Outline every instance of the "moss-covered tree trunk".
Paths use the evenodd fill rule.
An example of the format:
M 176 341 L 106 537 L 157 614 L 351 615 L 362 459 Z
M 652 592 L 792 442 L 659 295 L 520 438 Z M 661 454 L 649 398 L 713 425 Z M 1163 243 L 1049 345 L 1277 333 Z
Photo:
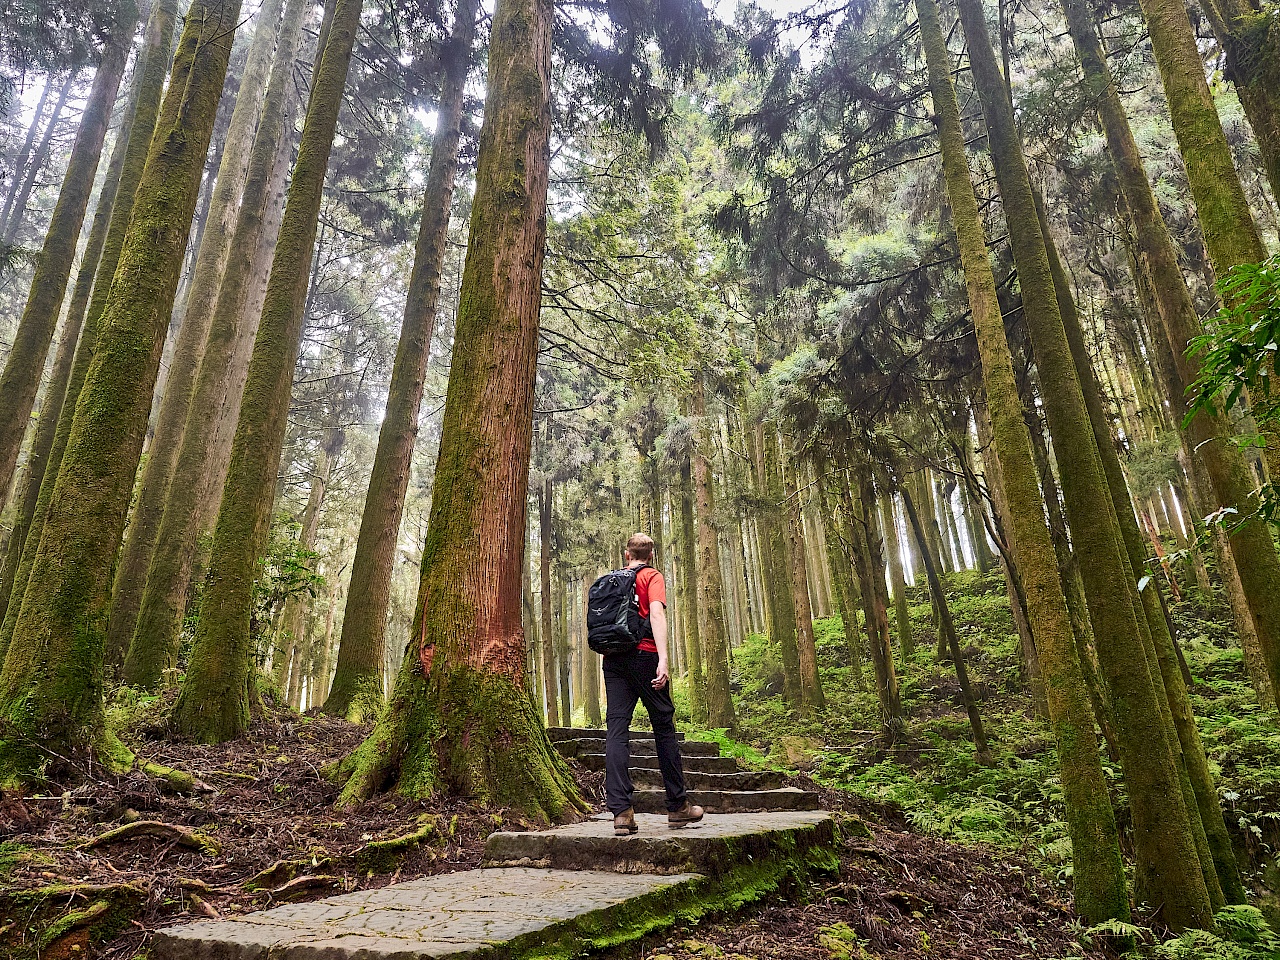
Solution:
M 1075 909 L 1088 922 L 1128 918 L 1129 906 L 1117 829 L 1109 801 L 1088 698 L 1075 649 L 1073 633 L 1042 508 L 1028 431 L 1023 416 L 985 237 L 965 153 L 965 139 L 951 76 L 951 62 L 935 0 L 915 0 L 927 62 L 930 87 L 943 158 L 943 170 L 975 327 L 1001 490 L 1010 521 L 1008 534 L 1038 642 L 1050 719 L 1058 751 L 1073 860 Z
M 795 473 L 797 465 L 789 452 L 788 462 L 783 464 L 785 501 L 787 523 L 786 532 L 791 587 L 795 602 L 796 643 L 798 651 L 801 700 L 803 710 L 807 714 L 823 710 L 826 703 L 819 673 L 813 624 L 814 615 L 810 598 L 807 556 L 807 544 Z
M 239 13 L 239 0 L 204 0 L 190 11 L 134 204 L 133 214 L 101 321 L 101 332 L 78 402 L 30 578 L 41 589 L 25 593 L 0 683 L 0 707 L 12 729 L 43 744 L 43 751 L 16 736 L 6 741 L 6 773 L 30 777 L 51 751 L 75 763 L 103 749 L 102 702 L 104 635 L 112 559 L 120 542 L 142 448 L 159 363 Z
M 880 501 L 880 516 L 893 595 L 894 616 L 900 646 L 904 660 L 914 653 L 914 642 L 911 627 L 905 579 L 901 556 L 900 541 L 894 511 L 893 498 L 887 491 Z
M 1183 412 L 1185 388 L 1199 376 L 1199 361 L 1187 355 L 1188 342 L 1202 332 L 1202 325 L 1177 260 L 1176 251 L 1145 174 L 1139 150 L 1091 18 L 1079 0 L 1063 0 L 1069 29 L 1095 100 L 1133 230 L 1137 267 L 1144 273 L 1143 286 L 1152 293 L 1161 327 L 1152 336 L 1163 336 L 1168 349 L 1158 351 L 1157 365 L 1167 354 L 1175 365 L 1177 380 L 1165 383 L 1173 410 Z M 1233 532 L 1228 541 L 1274 688 L 1280 681 L 1280 560 L 1265 524 L 1250 523 Z M 1185 440 L 1204 467 L 1219 505 L 1248 513 L 1253 496 L 1252 477 L 1234 441 L 1235 428 L 1225 413 L 1199 412 L 1185 428 Z
M 566 725 L 571 725 L 574 699 L 572 688 L 572 652 L 568 596 L 569 591 L 568 584 L 561 578 L 556 578 L 554 595 L 558 612 L 556 619 L 555 641 L 554 645 L 560 703 L 559 712 Z
M 312 466 L 308 498 L 300 517 L 297 550 L 304 555 L 313 551 L 319 529 L 321 511 L 325 502 L 334 465 L 345 443 L 345 431 L 331 423 L 324 432 Z M 313 638 L 307 636 L 307 617 L 313 601 L 309 594 L 292 595 L 287 599 L 281 619 L 281 633 L 300 653 L 296 667 L 290 675 L 288 686 L 288 701 L 295 709 L 299 709 L 303 676 L 310 673 L 311 661 L 314 657 Z M 307 651 L 308 655 L 304 657 L 301 651 Z
M 0 379 L 0 488 L 0 499 L 9 491 L 19 453 L 37 395 L 47 355 L 63 303 L 113 107 L 128 58 L 138 17 L 137 0 L 121 0 L 116 10 L 71 151 L 59 194 L 36 265 L 28 297 Z
M 938 548 L 934 558 L 945 566 L 941 567 L 944 573 L 958 571 L 962 565 L 955 552 L 950 534 L 949 511 L 944 493 L 942 480 L 927 468 L 924 475 L 931 504 L 930 522 Z
M 688 685 L 692 718 L 698 724 L 706 723 L 706 693 L 703 651 L 699 627 L 700 609 L 697 598 L 699 580 L 697 570 L 697 533 L 694 504 L 692 453 L 681 460 L 680 511 L 681 562 L 679 568 L 682 616 L 688 662 Z
M 77 342 L 58 419 L 53 426 L 53 435 L 31 518 L 17 558 L 13 587 L 0 631 L 0 651 L 6 651 L 15 628 L 22 600 L 38 550 L 44 525 L 53 500 L 54 488 L 71 429 L 76 406 L 93 358 L 104 311 L 130 223 L 134 203 L 158 119 L 161 97 L 170 62 L 176 3 L 168 2 L 153 9 L 148 28 L 147 51 L 159 50 L 159 56 L 146 60 L 138 74 L 136 106 L 126 139 L 121 149 L 119 176 L 93 281 L 76 292 L 88 295 L 82 328 Z
M 203 357 L 193 384 L 175 381 L 172 388 L 190 393 L 181 406 L 187 421 L 179 435 L 170 437 L 179 447 L 170 464 L 162 513 L 152 544 L 142 553 L 148 560 L 144 586 L 122 656 L 125 682 L 148 690 L 176 680 L 178 644 L 202 528 L 198 503 L 205 476 L 216 469 L 213 464 L 219 417 L 208 415 L 228 403 L 234 351 L 250 288 L 254 258 L 262 238 L 278 144 L 284 135 L 287 97 L 307 5 L 305 0 L 289 0 L 278 38 L 277 53 L 264 99 L 264 107 L 250 151 L 248 173 L 238 193 L 232 236 L 226 244 L 216 301 L 211 304 L 212 315 L 201 324 L 204 332 L 198 353 Z M 132 532 L 139 537 L 149 537 L 150 522 Z M 113 621 L 118 628 L 125 622 L 115 618 L 119 593 L 113 601 Z M 225 171 L 240 180 L 238 166 Z M 193 282 L 191 304 L 201 289 Z M 109 641 L 122 639 L 120 634 L 110 634 Z M 139 496 L 147 491 L 145 475 Z M 117 575 L 116 587 L 124 586 Z
M 715 511 L 714 479 L 708 454 L 710 444 L 702 373 L 694 375 L 690 411 L 697 423 L 698 441 L 692 453 L 694 487 L 697 511 L 697 564 L 699 623 L 699 638 L 703 657 L 705 702 L 709 727 L 733 730 L 737 722 L 729 683 L 728 644 L 722 571 Z
M 580 602 L 576 612 L 580 620 L 581 646 L 583 661 L 583 700 L 585 705 L 586 723 L 590 728 L 600 728 L 603 720 L 601 707 L 602 669 L 601 661 L 587 645 L 586 628 L 586 597 L 595 578 L 588 572 L 581 579 Z M 672 667 L 672 676 L 676 674 L 676 668 Z
M 875 528 L 874 495 L 869 477 L 855 471 L 859 509 L 855 510 L 852 493 L 848 485 L 842 485 L 849 531 L 861 590 L 866 634 L 875 675 L 877 693 L 880 704 L 882 733 L 886 740 L 891 742 L 899 737 L 906 727 L 892 651 L 887 611 L 888 600 L 884 583 L 882 557 Z
M 553 613 L 552 580 L 554 481 L 549 476 L 539 490 L 540 552 L 539 557 L 541 639 L 542 637 L 541 664 L 545 697 L 546 722 L 550 726 L 557 726 L 561 723 L 557 693 L 558 683 L 556 676 Z M 569 718 L 565 717 L 564 724 L 569 725 Z
M 841 538 L 836 519 L 831 510 L 829 484 L 825 477 L 826 465 L 823 460 L 818 467 L 818 496 L 825 535 L 827 552 L 833 575 L 833 585 L 843 628 L 849 657 L 851 677 L 858 688 L 864 688 L 863 667 L 863 652 L 860 640 L 855 605 L 860 598 L 851 562 Z
M 776 423 L 764 422 L 755 431 L 762 503 L 757 519 L 764 529 L 765 551 L 765 575 L 769 599 L 769 637 L 778 649 L 783 669 L 784 695 L 793 708 L 800 709 L 803 703 L 800 656 L 797 630 L 798 626 L 797 601 L 792 576 L 789 538 L 785 527 L 784 502 L 785 496 Z
M 224 270 L 245 186 L 245 174 L 271 68 L 283 0 L 265 0 L 257 15 L 257 21 L 225 139 L 205 230 L 194 265 L 192 278 L 156 420 L 156 427 L 142 474 L 114 578 L 107 634 L 107 666 L 119 666 L 128 650 L 136 625 L 147 573 L 161 523 L 169 482 L 178 453 L 199 363 L 214 312 L 218 284 Z M 301 18 L 301 7 L 294 15 Z
M 1199 736 L 1174 643 L 1153 572 L 1147 571 L 1146 552 L 1102 399 L 1101 389 L 1090 362 L 1082 327 L 1066 274 L 1050 237 L 1047 215 L 1041 202 L 1037 208 L 1068 343 L 1075 364 L 1124 546 L 1140 629 L 1145 628 L 1144 644 L 1166 722 L 1176 731 L 1175 757 L 1179 765 L 1180 783 L 1209 897 L 1215 909 L 1225 902 L 1244 903 L 1244 892 L 1230 839 L 1223 818 L 1217 792 Z M 1136 581 L 1145 574 L 1145 590 Z
M 382 704 L 386 614 L 404 504 L 417 432 L 419 411 L 436 317 L 458 159 L 464 87 L 469 67 L 476 17 L 476 0 L 458 0 L 452 34 L 442 54 L 443 71 L 421 222 L 386 408 L 357 540 L 333 684 L 322 710 L 358 722 L 373 717 Z
M 307 111 L 246 384 L 212 546 L 209 569 L 194 645 L 182 691 L 174 708 L 173 723 L 184 734 L 206 742 L 220 742 L 240 735 L 248 726 L 251 697 L 252 641 L 249 633 L 252 592 L 268 530 L 288 412 L 292 376 L 300 346 L 311 262 L 324 181 L 363 0 L 333 0 L 326 38 L 316 66 Z
M 1256 139 L 1273 195 L 1280 202 L 1280 28 L 1273 6 L 1257 0 L 1207 0 L 1202 5 L 1226 58 L 1225 77 L 1233 83 Z
M 1039 478 L 1060 576 L 1071 620 L 1079 661 L 1098 725 L 1107 742 L 1109 755 L 1118 759 L 1119 751 L 1111 705 L 1097 664 L 1096 645 L 1078 558 L 1071 548 L 1068 528 L 1060 500 L 1058 482 L 1051 463 L 1043 419 L 1028 377 L 1018 380 L 1024 412 L 1031 439 L 1034 462 Z
M 961 700 L 965 708 L 973 736 L 977 760 L 981 765 L 990 763 L 990 751 L 976 698 L 969 680 L 967 668 L 941 580 L 932 557 L 927 554 L 922 557 L 929 587 L 940 615 L 940 628 L 945 638 L 956 673 Z M 904 507 L 910 523 L 919 536 L 922 532 L 920 519 L 909 491 L 904 488 L 902 492 Z
M 416 797 L 442 791 L 513 808 L 530 817 L 553 822 L 573 815 L 582 807 L 569 771 L 552 747 L 524 686 L 525 638 L 520 616 L 520 585 L 529 474 L 549 166 L 551 7 L 549 0 L 499 0 L 493 16 L 485 119 L 481 134 L 471 225 L 417 607 L 410 648 L 391 700 L 370 737 L 345 763 L 344 803 L 388 787 Z
M 116 196 L 119 191 L 130 135 L 147 71 L 144 66 L 135 69 L 129 99 L 122 116 L 81 260 L 45 396 L 40 408 L 35 432 L 12 518 L 12 525 L 0 574 L 0 622 L 4 621 L 22 553 L 35 513 L 40 489 L 49 467 L 57 427 L 64 408 L 77 348 L 84 325 L 95 276 L 104 250 Z M 158 13 L 158 8 L 152 10 L 142 58 L 148 57 L 152 48 L 153 29 Z M 0 643 L 0 664 L 3 664 L 5 646 Z M 165 51 L 166 66 L 170 53 Z
M 1020 642 L 1023 678 L 1030 689 L 1035 715 L 1048 719 L 1049 714 L 1044 681 L 1034 634 L 1030 622 L 1029 604 L 1018 567 L 1011 532 L 1013 528 L 1000 461 L 995 449 L 991 419 L 986 398 L 982 396 L 975 398 L 974 409 L 979 446 L 983 459 L 983 475 L 992 500 L 999 542 L 998 547 L 1001 568 L 1006 584 L 1006 590 Z
M 1233 266 L 1263 260 L 1265 250 L 1227 144 L 1186 6 L 1181 0 L 1140 0 L 1175 132 L 1210 258 L 1218 277 L 1224 277 Z M 1261 16 L 1254 21 L 1259 34 L 1265 36 L 1269 17 Z
M 1212 927 L 1212 911 L 1188 810 L 1181 800 L 1181 782 L 1176 761 L 1177 739 L 1161 712 L 1162 700 L 1147 661 L 1134 603 L 1126 553 L 1064 328 L 1013 110 L 992 46 L 980 0 L 957 0 L 1003 204 L 1051 433 L 1095 635 L 1107 638 L 1099 647 L 1100 664 L 1109 688 L 1134 820 L 1134 843 L 1140 874 L 1148 879 L 1145 890 L 1171 928 Z

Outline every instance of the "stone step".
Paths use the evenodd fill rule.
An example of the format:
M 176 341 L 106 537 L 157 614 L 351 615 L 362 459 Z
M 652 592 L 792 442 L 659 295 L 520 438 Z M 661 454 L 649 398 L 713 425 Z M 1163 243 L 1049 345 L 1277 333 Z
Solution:
M 565 756 L 571 757 L 586 753 L 604 753 L 606 740 L 602 738 L 574 738 L 576 739 L 555 741 L 555 747 Z M 682 757 L 702 756 L 707 757 L 716 757 L 720 755 L 720 747 L 718 743 L 699 741 L 684 741 L 679 744 Z M 630 751 L 633 756 L 656 756 L 656 742 L 652 739 L 631 739 L 630 744 Z
M 547 731 L 549 738 L 554 741 L 581 739 L 605 739 L 606 731 L 602 729 L 566 727 L 548 727 Z M 654 736 L 651 730 L 638 729 L 632 728 L 631 733 L 632 742 L 638 739 L 647 739 L 652 740 Z M 681 741 L 685 740 L 685 734 L 677 732 L 676 737 Z
M 704 807 L 708 815 L 790 811 L 813 811 L 819 808 L 819 797 L 815 792 L 805 791 L 794 788 L 780 788 L 764 790 L 688 790 L 687 797 L 690 802 Z M 667 814 L 665 790 L 659 789 L 638 789 L 633 792 L 633 805 L 636 812 Z
M 624 943 L 674 921 L 677 911 L 709 895 L 707 879 L 687 874 L 657 875 L 624 875 L 614 872 L 513 869 L 456 872 L 277 908 L 231 920 L 193 923 L 157 931 L 148 954 L 154 960 L 410 960 L 414 958 L 466 958 L 575 956 L 593 942 L 606 937 L 609 943 Z
M 686 788 L 692 790 L 723 790 L 748 791 L 771 790 L 782 787 L 785 781 L 784 773 L 770 771 L 751 771 L 724 773 L 706 773 L 690 770 L 688 766 L 690 761 L 686 759 L 684 773 Z M 634 785 L 646 787 L 661 787 L 663 783 L 661 773 L 656 764 L 651 767 L 632 767 L 630 772 Z
M 682 758 L 682 765 L 685 772 L 692 772 L 714 774 L 730 774 L 739 771 L 736 759 L 729 757 L 688 756 Z M 580 753 L 574 758 L 588 769 L 597 771 L 605 769 L 605 755 L 601 752 Z M 633 752 L 629 767 L 633 774 L 640 769 L 659 770 L 656 755 L 637 755 Z
M 637 814 L 640 832 L 628 837 L 614 837 L 611 817 L 605 817 L 540 832 L 497 832 L 487 839 L 483 854 L 486 866 L 523 866 L 553 869 L 601 870 L 624 873 L 700 873 L 714 879 L 724 878 L 737 868 L 749 865 L 775 864 L 781 869 L 820 860 L 830 867 L 835 834 L 832 816 L 819 810 L 731 815 L 708 815 L 701 823 L 682 829 L 669 829 L 665 815 Z

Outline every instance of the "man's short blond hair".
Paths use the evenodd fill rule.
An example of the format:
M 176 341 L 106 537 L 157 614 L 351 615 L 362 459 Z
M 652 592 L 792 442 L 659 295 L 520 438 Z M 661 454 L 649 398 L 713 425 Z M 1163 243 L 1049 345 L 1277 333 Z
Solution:
M 655 546 L 654 540 L 646 534 L 637 532 L 628 539 L 626 546 L 626 551 L 632 559 L 648 562 L 652 560 Z

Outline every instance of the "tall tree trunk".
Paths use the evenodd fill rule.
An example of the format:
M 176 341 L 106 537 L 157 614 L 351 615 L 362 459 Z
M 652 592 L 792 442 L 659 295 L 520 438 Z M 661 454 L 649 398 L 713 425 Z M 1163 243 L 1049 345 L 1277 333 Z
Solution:
M 1001 466 L 994 446 L 992 425 L 987 402 L 985 396 L 975 399 L 975 417 L 980 448 L 983 452 L 983 475 L 992 500 L 995 522 L 994 539 L 997 543 L 1001 568 L 1020 644 L 1023 678 L 1030 690 L 1034 713 L 1039 717 L 1050 719 L 1043 674 L 1040 667 L 1034 632 L 1031 626 L 1028 601 L 1018 568 L 1010 532 L 1013 528 Z
M 914 653 L 914 639 L 912 635 L 906 586 L 892 495 L 886 491 L 880 502 L 880 516 L 887 556 L 889 573 L 893 594 L 894 613 L 900 647 L 904 661 Z
M 1225 76 L 1233 83 L 1255 136 L 1274 198 L 1280 203 L 1280 29 L 1275 20 L 1274 12 L 1257 0 L 1207 0 L 1202 5 L 1226 58 Z
M 759 518 L 765 529 L 766 573 L 769 594 L 770 640 L 777 645 L 783 669 L 784 695 L 793 708 L 801 709 L 803 701 L 798 631 L 797 597 L 792 577 L 790 549 L 784 507 L 785 493 L 776 424 L 767 421 L 756 430 L 757 460 L 760 465 L 760 483 L 763 506 Z
M 555 652 L 560 702 L 559 712 L 567 726 L 572 724 L 573 697 L 571 692 L 572 676 L 571 666 L 572 658 L 572 649 L 568 594 L 569 586 L 562 577 L 556 580 L 554 594 L 556 598 L 558 610 L 555 635 Z
M 72 69 L 65 80 L 34 156 L 29 165 L 24 169 L 21 183 L 14 192 L 9 195 L 0 222 L 3 226 L 2 238 L 5 245 L 13 244 L 22 225 L 28 201 L 41 172 L 48 161 L 52 149 L 53 137 L 79 73 L 78 69 Z
M 485 118 L 481 133 L 471 226 L 418 601 L 411 647 L 390 702 L 370 738 L 349 758 L 342 802 L 351 802 L 387 785 L 415 797 L 446 790 L 548 821 L 571 815 L 582 805 L 567 767 L 553 749 L 523 687 L 525 640 L 520 621 L 520 585 L 529 471 L 549 166 L 551 0 L 499 0 L 493 15 Z
M 856 687 L 864 689 L 862 646 L 859 639 L 858 624 L 854 604 L 859 600 L 859 592 L 854 581 L 855 575 L 840 536 L 830 505 L 830 496 L 825 478 L 826 466 L 825 461 L 819 466 L 818 495 L 825 533 L 826 547 L 833 575 L 833 584 L 843 628 L 850 662 L 850 673 Z
M 705 390 L 701 373 L 695 373 L 691 399 L 691 413 L 698 423 L 698 442 L 692 454 L 697 516 L 697 550 L 699 637 L 704 658 L 705 690 L 708 725 L 712 728 L 735 729 L 737 721 L 729 684 L 728 646 L 723 585 L 715 512 L 714 481 L 708 456 L 709 432 L 706 420 Z
M 801 699 L 803 710 L 807 713 L 824 710 L 826 703 L 818 670 L 812 611 L 809 592 L 803 517 L 797 489 L 795 456 L 789 453 L 788 462 L 783 465 L 787 521 L 787 539 L 791 585 L 795 600 L 797 645 L 799 656 Z
M 921 473 L 922 481 L 926 488 L 929 508 L 928 520 L 934 556 L 942 566 L 943 573 L 957 571 L 960 567 L 953 554 L 947 524 L 945 507 L 940 482 L 930 469 L 926 469 Z
M 103 726 L 102 688 L 105 619 L 111 562 L 121 539 L 142 447 L 159 361 L 239 13 L 239 0 L 203 0 L 189 13 L 156 131 L 137 192 L 133 216 L 116 271 L 95 351 L 78 404 L 30 579 L 41 586 L 24 597 L 0 683 L 0 701 L 7 720 L 37 743 L 72 761 L 110 748 Z M 22 776 L 31 774 L 47 756 L 14 738 L 5 764 Z
M 1188 344 L 1204 330 L 1177 260 L 1176 252 L 1143 167 L 1139 151 L 1093 23 L 1081 0 L 1062 0 L 1069 28 L 1098 110 L 1133 229 L 1136 258 L 1144 286 L 1152 292 L 1167 349 L 1155 350 L 1157 367 L 1176 366 L 1162 377 L 1169 403 L 1181 422 L 1186 388 L 1199 377 L 1200 361 L 1187 353 Z M 1265 523 L 1245 524 L 1230 533 L 1229 543 L 1241 585 L 1268 668 L 1273 689 L 1280 689 L 1280 560 Z M 1225 413 L 1198 412 L 1184 430 L 1186 444 L 1204 467 L 1219 505 L 1249 513 L 1254 485 L 1243 457 L 1234 442 L 1235 428 Z
M 540 548 L 540 604 L 542 647 L 542 658 L 541 663 L 544 681 L 546 716 L 548 726 L 559 726 L 561 722 L 557 692 L 557 682 L 555 668 L 555 652 L 552 601 L 552 570 L 554 482 L 548 476 L 539 492 Z M 564 725 L 569 725 L 569 717 L 564 717 Z
M 305 554 L 313 551 L 319 527 L 320 513 L 324 504 L 333 467 L 345 441 L 345 433 L 339 428 L 331 426 L 325 429 L 312 469 L 308 499 L 301 516 L 297 548 L 299 554 Z M 299 651 L 311 653 L 312 643 L 306 632 L 307 617 L 311 606 L 311 596 L 293 595 L 286 600 L 281 629 Z M 301 709 L 300 696 L 302 674 L 309 672 L 309 658 L 300 657 L 289 682 L 288 701 L 296 709 Z
M 135 197 L 143 174 L 159 114 L 165 75 L 168 69 L 173 25 L 164 26 L 165 18 L 174 19 L 176 3 L 171 2 L 159 6 L 152 17 L 151 49 L 163 49 L 162 55 L 144 65 L 138 84 L 137 107 L 121 152 L 118 181 L 92 285 L 86 278 L 72 296 L 85 295 L 84 322 L 75 350 L 57 422 L 46 425 L 54 430 L 23 542 L 12 544 L 17 549 L 12 588 L 0 632 L 0 653 L 8 648 L 53 498 L 54 488 L 70 434 L 75 410 L 96 349 L 101 322 L 131 220 Z
M 214 312 L 215 297 L 226 262 L 245 188 L 245 175 L 272 63 L 282 0 L 265 0 L 257 15 L 257 23 L 224 144 L 209 215 L 212 219 L 196 258 L 191 285 L 170 366 L 168 385 L 160 400 L 155 429 L 116 570 L 107 631 L 108 667 L 118 665 L 126 654 L 135 631 L 147 574 L 162 519 L 168 485 L 180 448 L 199 363 Z M 282 42 L 280 59 L 292 66 L 292 49 Z M 306 5 L 295 0 L 291 14 L 300 21 Z M 208 418 L 207 408 L 199 415 Z
M 980 0 L 957 0 L 968 45 L 972 71 L 986 121 L 989 140 L 1023 298 L 1024 314 L 1030 331 L 1074 541 L 1079 555 L 1095 634 L 1109 638 L 1099 649 L 1101 666 L 1111 692 L 1124 771 L 1134 818 L 1134 842 L 1140 875 L 1146 876 L 1152 903 L 1161 904 L 1162 916 L 1172 929 L 1212 926 L 1212 910 L 1188 811 L 1181 801 L 1181 784 L 1175 756 L 1176 737 L 1165 721 L 1156 684 L 1148 664 L 1135 609 L 1127 558 L 1064 328 L 1012 107 L 991 44 Z
M 1210 901 L 1216 910 L 1226 902 L 1243 902 L 1245 896 L 1231 844 L 1192 711 L 1163 604 L 1153 573 L 1145 579 L 1145 589 L 1135 583 L 1145 570 L 1146 553 L 1094 373 L 1090 364 L 1081 324 L 1057 250 L 1051 239 L 1042 202 L 1037 209 L 1068 344 L 1077 372 L 1121 536 L 1140 629 L 1145 628 L 1144 647 L 1166 726 L 1175 731 L 1174 754 L 1184 801 Z
M 121 0 L 83 111 L 57 201 L 34 272 L 29 293 L 0 381 L 0 482 L 0 496 L 7 496 L 63 301 L 113 107 L 131 47 L 138 14 L 136 0 Z
M 305 0 L 290 0 L 279 42 L 279 52 L 266 93 L 265 106 L 251 152 L 248 174 L 236 213 L 234 236 L 228 246 L 225 268 L 213 315 L 204 326 L 209 335 L 200 352 L 204 355 L 185 407 L 188 421 L 179 436 L 169 438 L 180 446 L 171 463 L 171 478 L 152 476 L 158 482 L 166 482 L 164 505 L 154 539 L 148 536 L 152 520 L 133 530 L 139 550 L 122 558 L 121 564 L 149 559 L 132 631 L 126 636 L 120 632 L 110 635 L 124 644 L 123 678 L 132 685 L 151 690 L 176 676 L 178 646 L 200 536 L 204 531 L 198 504 L 205 477 L 214 470 L 212 460 L 219 418 L 210 414 L 228 403 L 233 351 L 251 278 L 252 263 L 262 236 L 278 142 L 284 137 L 285 106 L 306 5 Z M 128 625 L 128 611 L 122 609 L 118 618 L 113 610 L 113 621 L 118 632 Z M 148 489 L 144 475 L 142 494 L 158 494 L 155 487 Z M 174 389 L 187 390 L 184 380 L 175 380 Z M 197 324 L 197 318 L 188 316 L 185 325 Z
M 586 600 L 593 578 L 589 573 L 583 576 L 581 583 L 580 600 L 577 611 L 580 624 L 583 666 L 582 670 L 586 719 L 587 725 L 592 728 L 600 728 L 602 723 L 601 698 L 602 665 L 595 653 L 586 646 Z
M 1027 426 L 1024 421 L 985 236 L 965 154 L 965 139 L 951 76 L 951 62 L 935 0 L 915 0 L 942 152 L 944 174 L 975 327 L 1003 497 L 1011 521 L 1009 535 L 1037 638 L 1051 723 L 1058 750 L 1074 870 L 1075 909 L 1088 922 L 1129 918 L 1129 907 L 1117 830 L 1102 769 L 1090 706 L 1076 652 L 1070 620 L 1042 508 Z
M 1096 664 L 1096 644 L 1078 558 L 1071 548 L 1068 528 L 1059 497 L 1059 487 L 1051 464 L 1041 415 L 1029 385 L 1021 381 L 1024 416 L 1027 417 L 1035 465 L 1039 476 L 1055 553 L 1075 639 L 1077 653 L 1096 719 L 1109 748 L 1109 753 L 1119 759 L 1118 746 L 1111 706 Z
M 874 495 L 869 478 L 855 472 L 860 510 L 855 511 L 850 490 L 842 485 L 858 576 L 861 586 L 865 628 L 876 679 L 876 687 L 881 709 L 882 734 L 891 743 L 905 730 L 905 721 L 890 640 L 887 611 L 888 601 L 883 575 L 883 564 L 874 519 Z
M 969 568 L 965 555 L 963 541 L 952 498 L 957 484 L 954 478 L 939 479 L 940 503 L 947 530 L 946 536 L 953 544 L 953 552 L 956 570 L 961 571 Z
M 34 518 L 38 496 L 50 464 L 55 436 L 64 409 L 78 344 L 83 330 L 90 297 L 105 245 L 115 203 L 120 187 L 129 144 L 147 73 L 144 67 L 135 69 L 129 100 L 121 120 L 78 271 L 45 397 L 40 408 L 36 431 L 21 486 L 0 576 L 0 623 L 5 618 L 26 539 Z M 153 8 L 142 57 L 149 57 L 163 20 L 159 19 L 162 9 L 172 11 L 173 3 Z M 165 73 L 169 62 L 173 25 L 171 16 L 164 42 Z M 7 641 L 0 641 L 0 665 L 3 661 Z M 152 100 L 158 105 L 164 75 Z
M 241 735 L 248 725 L 252 664 L 249 625 L 253 583 L 268 529 L 277 473 L 286 428 L 292 377 L 300 346 L 311 261 L 324 182 L 363 0 L 334 0 L 326 40 L 319 57 L 243 399 L 211 552 L 209 573 L 186 681 L 174 709 L 173 724 L 184 734 L 206 742 L 219 742 Z
M 985 732 L 975 696 L 969 681 L 967 669 L 943 587 L 932 557 L 926 554 L 922 557 L 929 586 L 940 614 L 940 628 L 945 637 L 955 669 L 962 702 L 966 710 L 974 740 L 976 758 L 981 765 L 989 764 L 991 759 Z M 909 491 L 904 488 L 902 492 L 905 511 L 918 537 L 922 532 L 920 520 Z
M 396 356 L 356 548 L 333 685 L 323 711 L 357 722 L 373 716 L 382 704 L 381 666 L 385 656 L 385 623 L 396 550 L 418 427 L 418 417 L 438 305 L 458 159 L 464 87 L 470 62 L 476 15 L 476 0 L 458 0 L 452 34 L 443 54 L 443 75 L 421 222 Z
M 700 582 L 697 567 L 697 532 L 694 508 L 695 499 L 693 477 L 692 453 L 681 461 L 681 562 L 679 568 L 683 615 L 682 624 L 686 638 L 685 644 L 688 657 L 689 690 L 692 718 L 697 725 L 707 723 L 707 701 L 703 651 L 699 624 L 701 607 L 698 601 L 698 586 Z
M 1267 255 L 1233 161 L 1209 86 L 1187 9 L 1182 0 L 1140 0 L 1175 132 L 1210 259 L 1218 278 L 1225 277 L 1231 268 L 1241 264 L 1261 261 Z
M 539 613 L 534 604 L 532 585 L 532 574 L 528 560 L 532 555 L 528 547 L 528 533 L 526 533 L 526 561 L 522 575 L 522 596 L 523 618 L 526 634 L 530 638 L 529 649 L 529 658 L 526 668 L 530 697 L 536 710 L 543 711 L 541 669 L 542 638 Z

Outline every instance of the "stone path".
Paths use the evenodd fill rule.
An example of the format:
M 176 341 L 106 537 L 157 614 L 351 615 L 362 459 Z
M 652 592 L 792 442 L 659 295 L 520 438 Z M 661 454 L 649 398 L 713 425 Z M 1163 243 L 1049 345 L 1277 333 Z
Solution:
M 735 760 L 719 756 L 718 745 L 689 741 L 681 745 L 692 798 L 712 811 L 699 825 L 675 831 L 667 826 L 652 737 L 636 731 L 631 744 L 637 810 L 662 810 L 663 814 L 638 812 L 639 834 L 614 838 L 608 815 L 542 832 L 498 832 L 485 841 L 485 869 L 446 874 L 269 910 L 237 918 L 172 927 L 158 932 L 152 951 L 155 960 L 405 960 L 412 958 L 568 958 L 628 941 L 705 912 L 739 907 L 803 878 L 808 871 L 833 867 L 834 821 L 817 807 L 817 795 L 783 787 L 780 775 L 740 771 Z M 562 752 L 592 766 L 603 762 L 603 731 L 553 727 L 549 732 Z

